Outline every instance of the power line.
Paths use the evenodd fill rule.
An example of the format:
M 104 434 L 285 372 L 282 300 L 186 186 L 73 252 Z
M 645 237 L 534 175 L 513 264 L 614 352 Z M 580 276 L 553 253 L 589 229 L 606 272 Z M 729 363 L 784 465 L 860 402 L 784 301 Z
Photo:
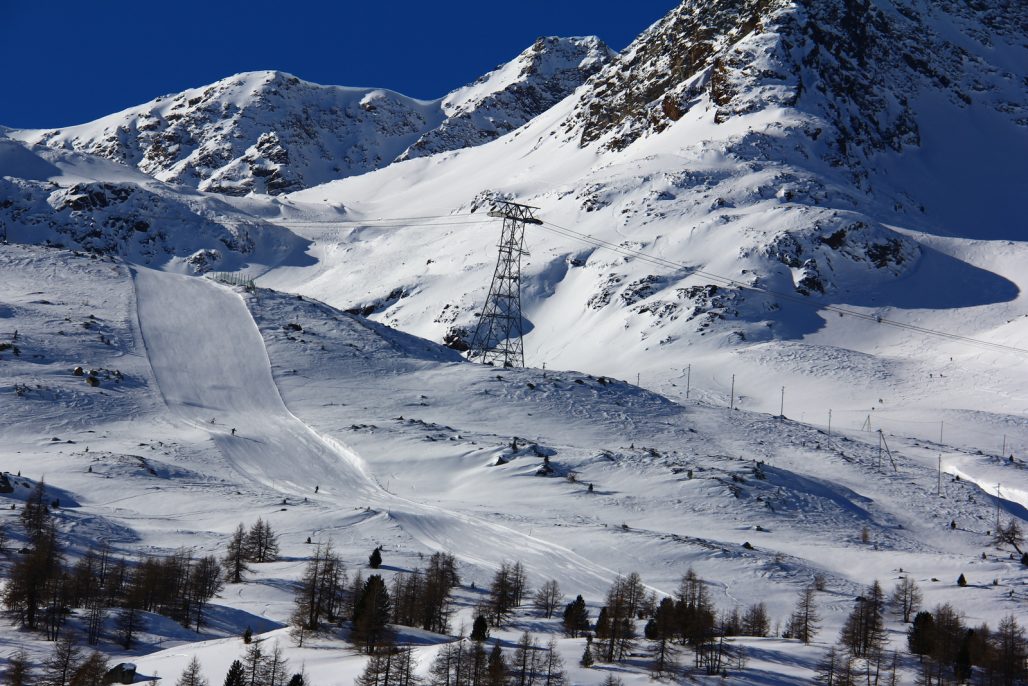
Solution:
M 809 307 L 909 331 L 1000 352 L 1028 355 L 1028 349 L 993 342 L 921 326 L 866 313 L 835 305 L 814 302 L 796 295 L 744 282 L 603 240 L 545 220 L 540 226 L 556 234 L 677 271 L 683 270 L 721 284 L 771 295 Z M 478 217 L 475 213 L 456 213 L 447 215 L 429 215 L 389 218 L 371 218 L 359 220 L 334 220 L 270 219 L 250 215 L 246 219 L 225 217 L 215 218 L 196 213 L 192 218 L 198 217 L 214 223 L 243 225 L 252 222 L 288 227 L 339 226 L 370 226 L 383 229 L 417 227 L 424 228 L 483 224 L 489 221 L 485 218 L 469 221 L 465 218 Z M 149 219 L 190 219 L 190 216 L 146 214 Z M 444 221 L 459 217 L 462 221 Z
M 813 302 L 793 294 L 743 282 L 699 269 L 671 260 L 651 255 L 606 241 L 547 221 L 541 227 L 554 233 L 658 265 L 678 270 L 686 270 L 690 273 L 727 285 L 735 286 L 741 289 L 764 293 L 820 310 L 824 310 L 860 319 L 890 326 L 926 335 L 938 337 L 957 342 L 987 348 L 996 351 L 1028 355 L 1028 349 L 1016 347 L 929 328 L 865 313 L 839 306 Z

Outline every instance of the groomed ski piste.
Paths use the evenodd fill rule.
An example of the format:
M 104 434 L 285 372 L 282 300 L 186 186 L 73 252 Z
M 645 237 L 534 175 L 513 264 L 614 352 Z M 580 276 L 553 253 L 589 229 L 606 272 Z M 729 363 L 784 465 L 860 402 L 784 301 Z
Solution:
M 889 452 L 879 452 L 877 434 L 819 427 L 702 401 L 670 400 L 623 380 L 541 369 L 499 369 L 465 363 L 454 351 L 294 294 L 237 288 L 206 279 L 41 247 L 6 245 L 0 253 L 5 290 L 0 331 L 16 326 L 20 355 L 4 351 L 0 459 L 18 486 L 3 500 L 22 498 L 40 477 L 62 505 L 55 516 L 75 555 L 104 540 L 117 555 L 166 554 L 179 547 L 220 556 L 234 527 L 264 518 L 281 538 L 281 560 L 256 566 L 244 584 L 228 584 L 210 605 L 200 634 L 151 614 L 138 648 L 127 653 L 105 638 L 99 648 L 170 684 L 194 655 L 215 683 L 242 652 L 245 627 L 283 648 L 293 671 L 306 670 L 312 684 L 352 684 L 367 660 L 336 631 L 296 646 L 287 633 L 294 588 L 315 543 L 332 543 L 351 571 L 367 573 L 367 554 L 381 545 L 385 577 L 418 567 L 436 550 L 455 554 L 461 575 L 449 637 L 396 626 L 399 643 L 412 643 L 423 674 L 442 645 L 466 635 L 493 573 L 502 561 L 522 561 L 533 587 L 555 578 L 568 600 L 581 592 L 594 618 L 614 577 L 636 571 L 657 594 L 672 594 L 689 567 L 708 583 L 720 610 L 765 601 L 777 636 L 800 590 L 820 574 L 827 583 L 816 599 L 824 621 L 812 646 L 781 638 L 736 638 L 749 655 L 745 666 L 729 668 L 731 683 L 806 683 L 858 594 L 876 578 L 887 591 L 908 573 L 924 591 L 926 608 L 948 601 L 974 625 L 1024 613 L 1028 576 L 1020 563 L 988 543 L 997 519 L 1027 516 L 1023 492 L 989 483 L 1025 484 L 1024 462 L 970 453 L 938 481 L 937 453 L 954 447 L 888 435 Z M 596 684 L 613 672 L 626 683 L 649 683 L 651 662 L 643 640 L 626 663 L 579 668 L 584 638 L 563 638 L 558 619 L 545 620 L 527 605 L 492 636 L 510 648 L 523 630 L 556 635 L 572 684 Z M 0 655 L 25 647 L 40 661 L 53 646 L 36 635 L 10 629 L 0 637 Z M 902 650 L 906 626 L 889 617 L 889 644 Z M 92 389 L 72 373 L 76 366 L 97 370 L 101 385 Z M 916 658 L 902 654 L 904 678 L 913 680 Z M 688 679 L 721 681 L 693 671 Z M 0 508 L 7 522 L 19 513 Z M 538 475 L 546 459 L 552 474 Z

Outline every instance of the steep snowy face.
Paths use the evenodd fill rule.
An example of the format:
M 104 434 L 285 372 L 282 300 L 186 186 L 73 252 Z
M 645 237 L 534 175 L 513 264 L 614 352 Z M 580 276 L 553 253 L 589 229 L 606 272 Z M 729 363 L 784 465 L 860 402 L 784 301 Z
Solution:
M 678 150 L 687 169 L 673 169 L 657 162 L 660 172 L 631 180 L 635 190 L 650 185 L 648 196 L 625 201 L 632 191 L 626 181 L 607 171 L 573 194 L 588 213 L 622 202 L 618 215 L 643 245 L 651 241 L 642 225 L 689 214 L 692 225 L 717 225 L 719 235 L 736 234 L 728 243 L 739 252 L 733 272 L 753 275 L 752 284 L 809 295 L 887 281 L 914 268 L 921 250 L 913 240 L 884 225 L 932 225 L 925 214 L 930 194 L 907 172 L 902 180 L 881 173 L 903 158 L 894 154 L 922 148 L 922 127 L 932 131 L 973 116 L 995 117 L 994 141 L 1024 141 L 1028 123 L 1028 92 L 1018 33 L 1028 22 L 1024 4 L 984 1 L 971 9 L 964 3 L 897 0 L 725 0 L 713 3 L 687 0 L 656 23 L 586 83 L 571 113 L 559 124 L 567 140 L 596 150 L 614 162 Z M 952 141 L 929 140 L 931 156 L 944 156 Z
M 523 125 L 569 95 L 587 79 L 611 61 L 615 54 L 598 37 L 540 37 L 532 46 L 510 62 L 483 76 L 474 83 L 451 92 L 441 104 L 448 117 L 436 128 L 426 133 L 399 158 L 404 159 L 424 156 L 488 142 Z
M 511 62 L 442 100 L 419 101 L 388 90 L 316 85 L 278 71 L 243 73 L 206 86 L 163 97 L 88 124 L 57 130 L 15 132 L 15 136 L 26 141 L 93 154 L 135 167 L 157 179 L 226 195 L 281 194 L 384 167 L 393 161 L 481 144 L 517 128 L 561 100 L 610 59 L 610 50 L 596 38 L 542 38 Z
M 1016 44 L 1028 21 L 1024 4 L 993 0 L 974 4 L 912 0 L 724 0 L 715 3 L 686 0 L 634 41 L 618 58 L 590 80 L 585 94 L 564 127 L 577 134 L 583 146 L 598 141 L 607 149 L 621 150 L 643 136 L 664 130 L 699 103 L 714 109 L 716 122 L 767 108 L 792 108 L 815 117 L 830 128 L 804 132 L 828 144 L 825 156 L 832 165 L 846 164 L 884 149 L 898 150 L 920 142 L 913 102 L 927 92 L 943 93 L 956 107 L 984 102 L 1022 126 L 1028 124 L 1028 98 L 1016 64 L 1004 64 L 1004 56 L 994 49 L 994 38 Z

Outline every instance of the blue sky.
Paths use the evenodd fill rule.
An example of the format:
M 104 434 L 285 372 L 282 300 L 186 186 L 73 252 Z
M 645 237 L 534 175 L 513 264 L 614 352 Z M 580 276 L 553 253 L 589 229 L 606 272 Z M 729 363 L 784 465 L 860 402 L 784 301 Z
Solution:
M 525 0 L 493 3 L 452 0 L 443 3 L 400 0 L 369 2 L 286 0 L 206 0 L 135 1 L 113 0 L 42 1 L 8 0 L 0 4 L 0 124 L 20 128 L 55 127 L 85 122 L 165 94 L 208 83 L 241 71 L 279 69 L 316 83 L 390 88 L 420 99 L 439 97 L 515 56 L 540 35 L 598 35 L 617 51 L 678 3 L 673 0 L 610 1 L 600 0 Z

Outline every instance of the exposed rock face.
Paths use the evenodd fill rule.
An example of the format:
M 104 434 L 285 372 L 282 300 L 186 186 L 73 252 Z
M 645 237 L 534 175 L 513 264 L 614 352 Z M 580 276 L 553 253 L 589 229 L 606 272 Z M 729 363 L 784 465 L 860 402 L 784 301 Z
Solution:
M 635 40 L 621 55 L 589 80 L 586 92 L 564 129 L 575 132 L 584 146 L 598 141 L 612 151 L 624 148 L 642 136 L 664 130 L 696 105 L 715 108 L 718 123 L 737 115 L 773 107 L 790 107 L 813 115 L 830 127 L 817 132 L 832 145 L 830 160 L 837 165 L 886 148 L 897 150 L 920 141 L 911 102 L 924 91 L 943 92 L 954 103 L 968 105 L 973 99 L 984 100 L 1022 125 L 1028 125 L 1028 95 L 1010 101 L 1012 74 L 987 60 L 991 36 L 1015 37 L 1028 27 L 1028 10 L 1024 4 L 997 0 L 974 3 L 915 0 L 686 0 Z
M 0 163 L 7 163 L 6 170 L 22 175 L 0 176 L 0 221 L 6 228 L 10 240 L 86 251 L 94 254 L 123 256 L 137 263 L 164 266 L 175 262 L 180 270 L 201 273 L 216 269 L 238 269 L 252 259 L 267 259 L 269 255 L 287 255 L 304 248 L 305 242 L 286 230 L 237 212 L 221 198 L 165 184 L 138 173 L 127 173 L 117 165 L 79 153 L 40 147 L 30 148 L 0 136 Z M 90 173 L 98 175 L 87 181 Z
M 579 184 L 573 193 L 586 213 L 614 209 L 632 229 L 673 216 L 691 217 L 692 226 L 714 224 L 737 233 L 738 260 L 745 266 L 740 283 L 794 291 L 807 296 L 854 288 L 871 275 L 898 276 L 915 266 L 921 251 L 916 241 L 882 224 L 922 215 L 924 206 L 883 180 L 877 168 L 882 158 L 921 146 L 921 127 L 938 109 L 959 110 L 975 105 L 1004 117 L 1014 127 L 1028 127 L 1028 77 L 1005 70 L 1005 57 L 992 51 L 993 40 L 1016 46 L 1028 23 L 1028 6 L 1003 0 L 988 0 L 970 5 L 957 1 L 891 0 L 684 0 L 587 81 L 560 129 L 568 140 L 615 156 L 649 140 L 647 151 L 674 150 L 682 169 L 665 168 L 633 179 L 607 177 Z M 593 308 L 619 305 L 634 312 L 669 313 L 675 283 L 639 283 L 616 273 L 606 275 L 586 304 Z M 705 140 L 671 131 L 682 120 L 695 131 L 711 124 L 725 129 Z M 661 148 L 659 140 L 690 141 L 691 149 Z M 628 200 L 630 183 L 636 188 L 650 188 L 645 197 Z M 744 300 L 768 300 L 743 292 Z M 703 157 L 719 159 L 712 170 Z M 751 302 L 751 311 L 771 305 Z

